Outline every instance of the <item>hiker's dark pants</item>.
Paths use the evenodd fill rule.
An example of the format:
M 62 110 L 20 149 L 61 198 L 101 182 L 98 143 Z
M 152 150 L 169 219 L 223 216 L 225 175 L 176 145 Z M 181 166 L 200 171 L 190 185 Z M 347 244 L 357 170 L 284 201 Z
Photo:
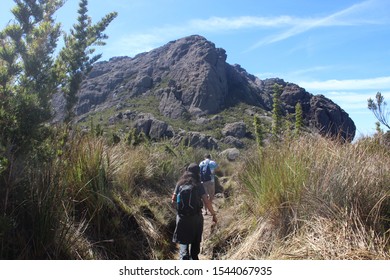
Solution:
M 191 216 L 183 216 L 177 215 L 176 220 L 176 226 L 175 231 L 173 237 L 173 242 L 179 243 L 179 255 L 182 260 L 188 259 L 198 260 L 198 255 L 200 252 L 200 246 L 202 238 L 203 228 L 203 222 L 204 222 L 202 214 L 200 210 L 199 213 Z
M 179 245 L 180 251 L 179 253 L 181 261 L 182 260 L 191 260 L 189 259 L 195 260 L 199 260 L 198 255 L 200 252 L 200 242 L 193 242 L 195 243 L 187 244 L 181 244 Z

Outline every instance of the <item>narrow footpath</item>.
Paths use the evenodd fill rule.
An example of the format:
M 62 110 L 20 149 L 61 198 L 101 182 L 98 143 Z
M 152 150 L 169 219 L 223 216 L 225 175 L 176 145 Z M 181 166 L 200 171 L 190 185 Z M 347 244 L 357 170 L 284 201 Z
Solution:
M 212 248 L 209 248 L 210 242 L 208 242 L 208 241 L 221 223 L 223 218 L 223 215 L 221 215 L 221 205 L 222 205 L 224 201 L 223 194 L 221 193 L 217 193 L 213 201 L 213 207 L 214 209 L 217 213 L 218 222 L 216 225 L 212 220 L 212 214 L 211 216 L 208 212 L 208 215 L 204 215 L 204 224 L 202 240 L 201 247 L 201 252 L 199 255 L 199 259 L 202 260 L 209 260 L 213 259 L 213 252 Z

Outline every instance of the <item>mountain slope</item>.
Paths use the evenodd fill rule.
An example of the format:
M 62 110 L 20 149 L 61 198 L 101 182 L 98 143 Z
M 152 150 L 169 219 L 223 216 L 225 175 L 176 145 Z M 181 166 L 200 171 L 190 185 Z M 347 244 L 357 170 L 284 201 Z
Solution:
M 302 103 L 304 123 L 323 134 L 342 137 L 351 140 L 355 136 L 356 127 L 349 115 L 335 103 L 321 95 L 314 96 L 295 84 L 289 83 L 279 78 L 262 80 L 248 73 L 238 65 L 231 65 L 226 62 L 226 52 L 201 36 L 195 35 L 169 42 L 163 46 L 146 53 L 139 54 L 133 58 L 127 57 L 118 57 L 102 62 L 97 63 L 82 85 L 78 96 L 79 100 L 75 110 L 79 120 L 90 114 L 103 111 L 115 107 L 117 111 L 131 108 L 134 98 L 143 98 L 152 97 L 156 102 L 155 106 L 158 114 L 169 119 L 178 120 L 182 119 L 194 121 L 236 106 L 241 103 L 247 104 L 268 112 L 272 111 L 272 103 L 273 85 L 276 83 L 282 86 L 283 92 L 281 97 L 283 104 L 283 111 L 287 114 L 294 114 L 296 102 Z M 64 104 L 58 96 L 54 103 L 57 111 L 57 120 L 61 119 L 60 107 Z M 136 119 L 140 112 L 136 112 Z

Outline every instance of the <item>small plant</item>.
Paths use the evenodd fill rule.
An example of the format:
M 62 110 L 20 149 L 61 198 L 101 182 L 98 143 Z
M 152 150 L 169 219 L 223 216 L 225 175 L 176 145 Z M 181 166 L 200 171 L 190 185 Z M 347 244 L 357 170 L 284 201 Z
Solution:
M 377 100 L 375 101 L 371 98 L 368 99 L 368 109 L 372 111 L 379 122 L 385 126 L 389 129 L 390 129 L 389 119 L 390 111 L 387 111 L 387 107 L 386 109 L 387 104 L 384 100 L 384 99 L 383 95 L 379 92 L 377 92 L 375 99 Z

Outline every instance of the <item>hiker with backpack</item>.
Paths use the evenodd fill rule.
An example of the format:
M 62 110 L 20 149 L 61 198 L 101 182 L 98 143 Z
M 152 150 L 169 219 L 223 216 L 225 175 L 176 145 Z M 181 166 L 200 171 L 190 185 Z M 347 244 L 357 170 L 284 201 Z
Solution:
M 199 260 L 198 255 L 200 252 L 200 246 L 203 230 L 203 221 L 202 208 L 203 204 L 207 207 L 212 215 L 213 222 L 217 223 L 216 213 L 213 208 L 201 183 L 200 178 L 200 167 L 195 163 L 193 163 L 188 166 L 186 170 L 177 182 L 172 198 L 172 203 L 176 205 L 177 212 L 176 221 L 176 226 L 173 237 L 173 242 L 179 243 L 180 252 L 179 252 L 181 260 L 190 260 L 188 259 Z
M 201 179 L 201 181 L 207 194 L 210 201 L 212 203 L 215 193 L 215 170 L 218 166 L 218 165 L 215 161 L 211 160 L 211 155 L 209 154 L 205 154 L 204 159 L 199 165 L 200 169 Z M 207 215 L 207 209 L 205 209 L 205 215 Z

